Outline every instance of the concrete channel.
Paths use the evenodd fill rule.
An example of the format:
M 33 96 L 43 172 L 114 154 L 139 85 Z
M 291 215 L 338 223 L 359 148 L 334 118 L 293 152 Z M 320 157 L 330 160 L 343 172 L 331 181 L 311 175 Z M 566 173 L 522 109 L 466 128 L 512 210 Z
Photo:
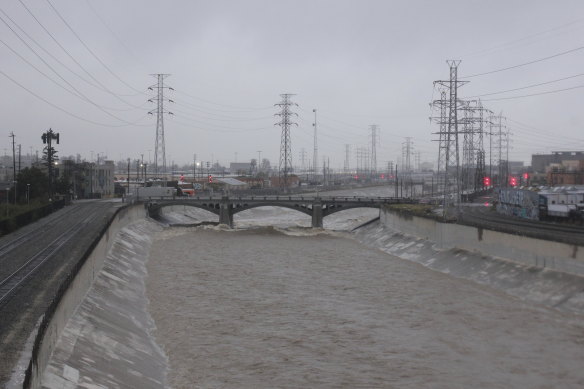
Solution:
M 583 277 L 584 273 L 584 254 L 581 247 L 518 236 L 472 227 L 440 223 L 434 220 L 382 210 L 379 222 L 365 226 L 356 232 L 357 238 L 366 244 L 402 258 L 417 262 L 439 271 L 496 287 L 516 296 L 554 307 L 578 313 L 584 313 Z M 107 230 L 95 244 L 95 248 L 41 327 L 35 341 L 33 355 L 24 385 L 33 388 L 75 387 L 80 373 L 75 367 L 59 371 L 47 369 L 52 357 L 67 359 L 67 355 L 55 355 L 54 352 L 66 326 L 84 300 L 100 275 L 102 279 L 98 292 L 104 296 L 100 304 L 108 305 L 116 315 L 105 314 L 112 322 L 94 323 L 96 327 L 113 325 L 128 326 L 127 338 L 133 339 L 132 348 L 128 349 L 126 365 L 114 357 L 120 367 L 102 366 L 104 370 L 115 370 L 120 377 L 111 377 L 111 387 L 117 387 L 120 383 L 135 379 L 136 387 L 160 387 L 164 385 L 164 353 L 153 343 L 147 342 L 150 318 L 140 316 L 139 310 L 128 309 L 120 315 L 124 305 L 132 298 L 136 307 L 145 302 L 140 297 L 143 289 L 126 290 L 124 298 L 117 302 L 114 291 L 130 284 L 136 284 L 135 280 L 123 279 L 103 265 L 113 245 L 118 244 L 131 246 L 136 250 L 147 250 L 148 242 L 135 235 L 118 236 L 125 226 L 143 221 L 147 216 L 143 205 L 132 205 L 119 209 Z M 120 340 L 96 337 L 92 340 L 97 342 L 95 355 L 89 355 L 79 366 L 89 368 L 96 363 L 97 355 L 104 353 L 108 346 Z M 136 366 L 132 358 L 136 358 L 144 368 L 129 369 L 123 366 Z M 80 332 L 87 323 L 72 323 Z M 123 264 L 131 258 L 123 257 L 116 259 Z M 140 331 L 144 336 L 135 335 L 130 331 Z M 130 269 L 128 275 L 137 272 Z M 394 232 L 388 235 L 387 228 Z M 106 363 L 107 358 L 98 363 Z

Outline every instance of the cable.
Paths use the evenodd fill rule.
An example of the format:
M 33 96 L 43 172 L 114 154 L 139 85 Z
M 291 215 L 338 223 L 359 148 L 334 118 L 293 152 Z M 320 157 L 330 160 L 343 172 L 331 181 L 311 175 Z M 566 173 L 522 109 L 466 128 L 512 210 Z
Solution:
M 495 51 L 498 49 L 502 49 L 506 46 L 511 46 L 515 44 L 552 32 L 563 29 L 569 26 L 580 23 L 583 19 L 578 19 L 559 26 L 543 31 L 510 41 L 485 49 L 469 53 L 468 57 L 475 57 L 483 55 L 491 51 Z
M 224 107 L 233 108 L 240 110 L 246 111 L 265 110 L 271 110 L 275 108 L 273 106 L 265 107 L 241 107 L 230 105 L 223 104 L 214 102 L 197 97 L 189 94 L 185 92 L 175 90 L 176 93 L 182 94 L 196 100 L 202 101 L 207 103 L 210 104 Z
M 137 107 L 121 99 L 121 96 L 135 96 L 138 94 L 131 95 L 124 95 L 118 94 L 110 90 L 102 83 L 88 71 L 86 70 L 84 66 L 79 63 L 69 52 L 40 21 L 30 9 L 26 5 L 22 0 L 18 0 L 23 7 L 27 12 L 45 32 L 78 67 L 82 70 L 93 80 L 99 85 L 100 85 L 102 90 L 110 94 L 126 104 L 130 106 Z M 139 94 L 145 94 L 144 92 L 140 92 Z
M 513 69 L 532 64 L 540 62 L 557 57 L 568 54 L 584 49 L 584 45 L 576 48 L 545 57 L 535 60 L 520 64 L 512 66 L 491 71 L 465 76 L 460 77 L 462 78 L 471 78 L 491 74 Z
M 218 118 L 206 117 L 202 117 L 205 119 L 219 121 L 250 121 L 259 120 L 270 119 L 274 117 L 272 116 L 267 116 L 251 118 L 242 118 L 219 115 L 211 114 L 209 115 L 214 115 L 220 117 Z M 175 105 L 181 106 L 187 108 L 187 109 L 198 110 L 193 108 L 192 108 L 187 105 L 177 102 L 175 102 Z M 178 110 L 174 109 L 176 110 L 174 111 L 180 111 Z
M 498 94 L 521 90 L 530 88 L 549 84 L 574 78 L 582 76 L 584 76 L 584 72 L 579 74 L 562 78 L 554 80 L 536 84 L 534 84 L 518 88 L 511 89 L 502 91 L 483 94 L 465 97 L 462 99 L 470 99 L 472 98 L 488 96 Z
M 4 75 L 7 78 L 15 84 L 25 90 L 32 95 L 51 106 L 70 116 L 89 123 L 101 126 L 108 127 L 123 127 L 131 125 L 142 127 L 150 126 L 146 125 L 137 124 L 139 121 L 146 117 L 146 115 L 143 117 L 138 119 L 133 123 L 117 125 L 114 125 L 97 122 L 90 120 L 74 114 L 55 104 L 40 96 L 17 81 L 11 77 L 1 70 L 0 69 L 0 74 Z
M 120 118 L 108 111 L 103 107 L 90 99 L 81 92 L 74 86 L 62 76 L 35 51 L 29 44 L 20 37 L 4 19 L 0 15 L 0 20 L 14 33 L 15 33 L 22 43 L 26 45 L 36 56 L 64 82 L 72 88 L 75 92 L 74 94 L 69 90 L 58 83 L 50 77 L 33 65 L 27 60 L 15 51 L 3 41 L 1 41 L 3 44 L 24 61 L 40 73 L 56 84 L 75 96 L 91 104 L 100 110 L 113 118 L 125 123 L 130 124 L 132 123 Z
M 541 95 L 557 93 L 561 92 L 566 91 L 582 88 L 584 87 L 584 85 L 581 85 L 573 87 L 543 92 L 524 95 L 518 96 L 508 97 L 502 98 L 486 99 L 482 101 L 494 101 L 509 100 L 528 97 L 536 96 Z
M 90 0 L 86 0 L 86 3 L 90 9 L 93 13 L 107 30 L 111 33 L 121 46 L 136 59 L 137 59 L 136 55 L 133 52 L 109 26 L 91 4 Z
M 75 36 L 79 41 L 96 60 L 113 76 L 118 80 L 129 88 L 138 93 L 146 95 L 146 93 L 142 91 L 137 90 L 132 86 L 127 83 L 122 79 L 115 73 L 90 49 L 75 31 L 53 5 L 50 0 L 46 0 L 46 1 L 55 13 L 68 28 Z M 23 0 L 18 0 L 21 2 Z

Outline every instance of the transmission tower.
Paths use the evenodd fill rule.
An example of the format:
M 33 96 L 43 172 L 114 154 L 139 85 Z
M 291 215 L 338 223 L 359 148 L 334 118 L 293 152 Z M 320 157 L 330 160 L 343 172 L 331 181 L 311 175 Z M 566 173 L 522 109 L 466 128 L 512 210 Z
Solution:
M 313 153 L 313 180 L 317 181 L 316 180 L 317 175 L 318 157 L 318 153 L 317 132 L 317 110 L 313 108 L 314 117 L 314 121 L 313 125 L 314 129 L 314 138 L 313 142 L 314 146 Z
M 377 125 L 371 125 L 369 126 L 371 133 L 371 151 L 370 155 L 371 161 L 370 167 L 371 169 L 370 173 L 372 177 L 373 176 L 376 175 L 377 171 L 377 166 L 376 145 L 377 139 L 379 135 L 377 131 L 378 127 Z
M 449 80 L 442 80 L 433 82 L 443 87 L 445 93 L 441 93 L 441 101 L 436 104 L 441 107 L 440 130 L 440 146 L 445 148 L 444 152 L 439 154 L 443 161 L 439 161 L 439 168 L 442 163 L 444 168 L 444 215 L 446 215 L 448 192 L 454 190 L 454 202 L 459 205 L 461 198 L 460 159 L 459 153 L 458 106 L 458 88 L 467 82 L 465 81 L 458 81 L 457 70 L 461 60 L 448 60 L 450 75 Z M 446 100 L 446 94 L 448 94 L 448 98 Z
M 154 170 L 157 175 L 161 172 L 165 175 L 166 171 L 165 138 L 164 131 L 164 114 L 172 115 L 173 113 L 164 109 L 164 101 L 173 102 L 173 101 L 164 97 L 164 89 L 175 90 L 172 88 L 164 85 L 164 79 L 171 75 L 167 74 L 150 74 L 157 79 L 157 83 L 147 88 L 152 91 L 156 90 L 156 97 L 149 99 L 148 102 L 156 102 L 156 109 L 149 112 L 149 114 L 154 114 L 155 111 L 157 117 L 156 130 L 155 146 L 154 159 Z
M 345 153 L 344 170 L 345 174 L 349 173 L 350 167 L 350 144 L 345 144 Z
M 281 137 L 280 157 L 279 166 L 279 183 L 281 188 L 288 188 L 288 176 L 292 169 L 292 157 L 291 148 L 290 127 L 297 124 L 290 120 L 292 115 L 298 115 L 290 110 L 291 106 L 297 106 L 297 104 L 292 103 L 290 99 L 294 94 L 281 94 L 282 99 L 280 103 L 274 105 L 281 107 L 281 112 L 274 114 L 280 117 L 280 121 L 275 124 L 280 126 L 282 130 Z
M 304 148 L 302 148 L 300 153 L 301 165 L 301 170 L 303 173 L 306 169 L 305 162 L 306 155 L 306 152 Z

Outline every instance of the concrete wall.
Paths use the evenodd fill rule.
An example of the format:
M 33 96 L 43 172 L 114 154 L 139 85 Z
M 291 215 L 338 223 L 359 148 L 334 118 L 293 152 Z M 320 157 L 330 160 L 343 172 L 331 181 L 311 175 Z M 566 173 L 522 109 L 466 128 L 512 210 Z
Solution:
M 39 388 L 42 376 L 57 342 L 66 324 L 86 295 L 92 284 L 102 268 L 107 254 L 111 247 L 118 231 L 132 222 L 146 217 L 146 211 L 143 205 L 139 204 L 122 208 L 116 214 L 109 227 L 101 237 L 67 289 L 62 296 L 47 325 L 44 333 L 40 329 L 35 343 L 38 343 L 38 349 L 33 354 L 32 367 L 28 382 L 30 388 Z
M 382 224 L 396 231 L 433 242 L 438 249 L 452 249 L 456 248 L 522 263 L 526 265 L 555 270 L 578 275 L 584 275 L 584 247 L 551 241 L 504 233 L 486 229 L 450 223 L 443 223 L 432 219 L 409 215 L 383 208 L 380 219 Z

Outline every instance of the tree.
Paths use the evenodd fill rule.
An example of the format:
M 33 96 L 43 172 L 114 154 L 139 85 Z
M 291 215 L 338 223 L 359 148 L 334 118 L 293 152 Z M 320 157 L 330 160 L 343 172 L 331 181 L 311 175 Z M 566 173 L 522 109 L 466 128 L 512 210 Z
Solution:
M 30 200 L 37 199 L 44 199 L 48 198 L 49 192 L 48 175 L 44 172 L 36 167 L 26 168 L 22 169 L 18 175 L 17 182 L 18 201 L 22 203 L 26 202 L 27 191 L 30 196 Z
M 56 180 L 55 185 L 55 193 L 64 194 L 69 194 L 71 191 L 73 186 L 71 178 L 71 174 L 67 172 L 67 173 L 62 175 Z

